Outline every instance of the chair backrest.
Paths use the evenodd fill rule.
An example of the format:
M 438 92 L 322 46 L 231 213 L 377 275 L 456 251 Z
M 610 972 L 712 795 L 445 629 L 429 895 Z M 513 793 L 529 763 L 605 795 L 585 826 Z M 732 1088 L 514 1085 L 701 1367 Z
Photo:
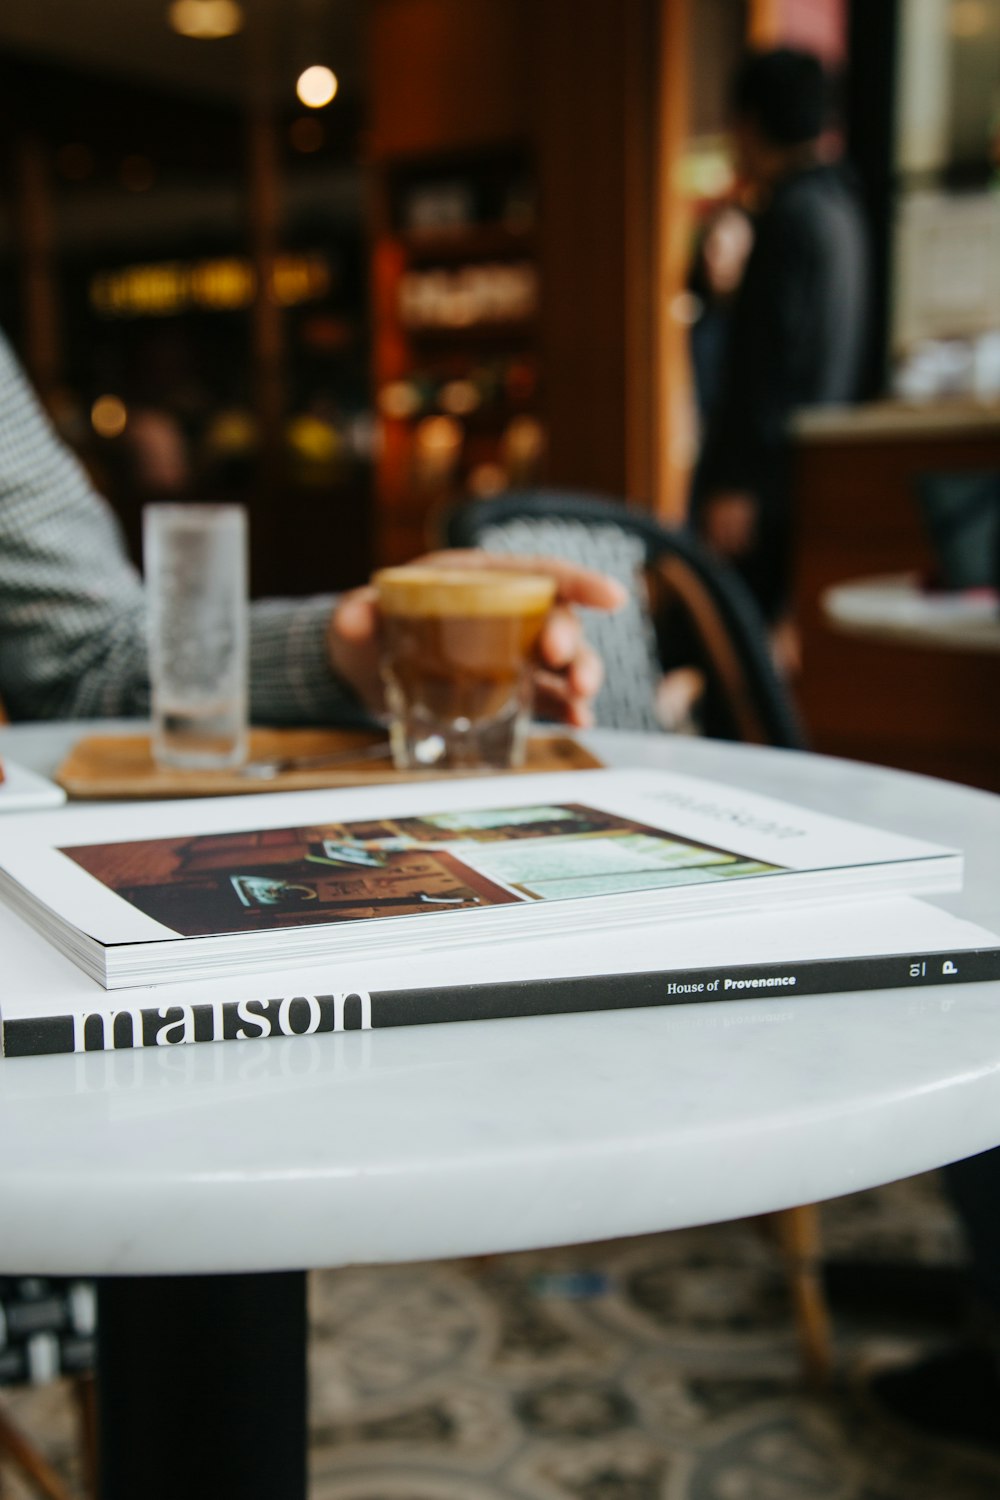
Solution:
M 681 636 L 690 643 L 688 660 L 704 668 L 710 689 L 706 734 L 796 749 L 805 743 L 788 695 L 771 662 L 763 619 L 741 579 L 706 551 L 689 533 L 669 528 L 619 502 L 573 492 L 534 490 L 509 492 L 497 498 L 458 506 L 445 520 L 445 540 L 449 546 L 475 546 L 498 552 L 554 555 L 608 572 L 629 588 L 629 605 L 613 615 L 584 611 L 584 631 L 605 662 L 605 682 L 596 704 L 597 722 L 605 727 L 646 730 L 658 728 L 654 707 L 655 687 L 666 663 L 680 664 L 674 645 Z
M 0 1278 L 0 1385 L 43 1384 L 62 1375 L 90 1370 L 95 1360 L 96 1295 L 93 1282 L 62 1277 L 4 1276 Z

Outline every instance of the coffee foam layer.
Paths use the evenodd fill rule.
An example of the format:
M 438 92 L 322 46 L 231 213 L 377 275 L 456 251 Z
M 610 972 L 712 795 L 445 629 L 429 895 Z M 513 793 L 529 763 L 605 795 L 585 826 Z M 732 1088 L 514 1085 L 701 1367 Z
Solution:
M 372 580 L 378 592 L 381 609 L 387 614 L 417 617 L 440 616 L 482 617 L 542 613 L 550 607 L 555 595 L 555 581 L 546 575 L 487 570 L 426 568 L 414 566 L 384 569 L 376 573 Z

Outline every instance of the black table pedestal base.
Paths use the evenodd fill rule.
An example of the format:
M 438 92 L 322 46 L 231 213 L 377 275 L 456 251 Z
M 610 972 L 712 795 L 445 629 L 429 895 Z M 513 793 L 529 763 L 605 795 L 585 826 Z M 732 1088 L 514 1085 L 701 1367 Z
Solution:
M 101 1500 L 270 1500 L 305 1500 L 307 1437 L 306 1372 L 306 1273 L 286 1273 L 104 1279 L 98 1287 L 98 1387 Z

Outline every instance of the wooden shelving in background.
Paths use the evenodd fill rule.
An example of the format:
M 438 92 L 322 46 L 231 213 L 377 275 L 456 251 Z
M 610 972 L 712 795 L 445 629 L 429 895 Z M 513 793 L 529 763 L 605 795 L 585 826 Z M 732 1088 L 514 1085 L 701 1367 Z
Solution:
M 540 410 L 540 278 L 537 266 L 533 175 L 529 149 L 520 142 L 473 150 L 422 154 L 382 162 L 377 170 L 378 227 L 374 256 L 377 273 L 374 357 L 375 396 L 382 436 L 378 468 L 379 552 L 384 560 L 399 561 L 434 543 L 434 516 L 466 493 L 483 493 L 509 482 L 529 482 L 539 475 L 543 439 Z M 511 460 L 520 432 L 521 462 Z
M 381 437 L 376 486 L 376 550 L 380 560 L 395 560 L 424 546 L 436 507 L 461 494 L 483 465 L 505 467 L 504 436 L 516 418 L 538 425 L 514 428 L 519 456 L 513 477 L 597 491 L 670 513 L 684 488 L 663 430 L 679 400 L 664 372 L 664 354 L 683 357 L 684 331 L 668 317 L 671 289 L 662 277 L 677 277 L 684 234 L 673 224 L 670 253 L 663 253 L 666 220 L 677 197 L 674 163 L 685 118 L 680 89 L 686 64 L 676 0 L 486 0 L 373 0 L 370 33 L 370 160 L 374 201 L 373 298 L 374 367 Z M 399 305 L 400 279 L 413 272 L 452 274 L 491 265 L 533 268 L 538 309 L 529 316 L 432 331 L 404 327 Z M 421 406 L 420 415 L 393 412 L 397 384 L 443 377 L 461 380 L 498 361 L 514 366 L 517 395 L 481 404 L 475 415 Z M 413 465 L 416 424 L 437 415 L 461 423 L 461 461 L 446 482 L 437 485 Z M 407 193 L 434 178 L 456 185 L 450 226 L 405 216 Z M 430 431 L 448 445 L 448 426 Z

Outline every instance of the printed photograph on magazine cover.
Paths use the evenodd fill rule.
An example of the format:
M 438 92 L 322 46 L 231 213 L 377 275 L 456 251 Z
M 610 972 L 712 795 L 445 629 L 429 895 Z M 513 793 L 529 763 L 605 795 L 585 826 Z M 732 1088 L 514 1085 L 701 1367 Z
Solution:
M 660 829 L 580 803 L 482 809 L 291 828 L 64 847 L 61 852 L 130 904 L 184 936 L 199 936 L 621 893 L 780 872 L 784 867 L 752 860 L 737 852 L 692 842 Z

